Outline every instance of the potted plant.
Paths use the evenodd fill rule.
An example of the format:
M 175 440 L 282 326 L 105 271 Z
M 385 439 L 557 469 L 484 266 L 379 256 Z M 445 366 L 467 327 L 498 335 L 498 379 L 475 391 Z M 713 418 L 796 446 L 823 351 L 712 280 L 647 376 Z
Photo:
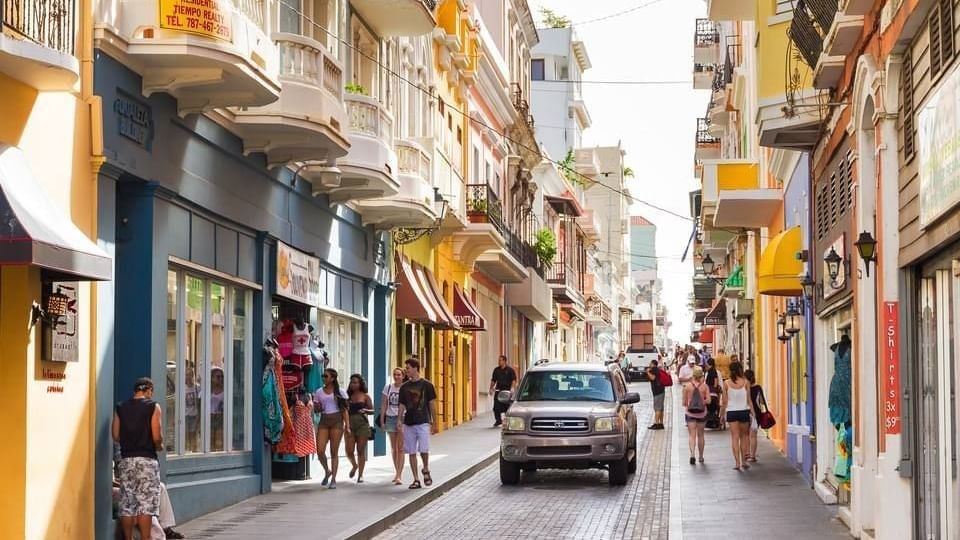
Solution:
M 552 265 L 557 253 L 557 248 L 556 237 L 552 230 L 545 228 L 541 228 L 536 234 L 534 246 L 533 246 L 539 260 L 546 266 Z
M 360 95 L 367 96 L 368 94 L 364 86 L 358 83 L 351 82 L 346 84 L 344 88 L 347 93 L 352 94 L 356 94 Z
M 487 222 L 487 217 L 488 203 L 486 199 L 478 198 L 479 199 L 468 200 L 468 212 L 473 222 Z

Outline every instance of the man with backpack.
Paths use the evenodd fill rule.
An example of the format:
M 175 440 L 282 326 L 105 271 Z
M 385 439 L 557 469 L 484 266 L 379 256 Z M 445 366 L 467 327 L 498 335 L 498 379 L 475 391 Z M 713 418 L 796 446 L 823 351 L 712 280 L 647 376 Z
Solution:
M 654 423 L 647 428 L 655 431 L 664 429 L 663 421 L 665 394 L 665 386 L 672 386 L 672 378 L 669 373 L 665 370 L 660 369 L 657 360 L 652 360 L 646 372 L 647 376 L 650 381 L 650 386 L 653 396 Z

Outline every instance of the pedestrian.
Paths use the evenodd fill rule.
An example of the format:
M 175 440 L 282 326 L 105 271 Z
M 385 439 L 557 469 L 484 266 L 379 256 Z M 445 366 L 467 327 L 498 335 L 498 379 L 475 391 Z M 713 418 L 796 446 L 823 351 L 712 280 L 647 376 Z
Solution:
M 161 410 L 159 404 L 152 400 L 154 387 L 152 380 L 145 377 L 135 381 L 133 397 L 116 405 L 111 428 L 113 440 L 119 444 L 121 456 L 118 467 L 120 487 L 119 515 L 125 540 L 132 540 L 135 526 L 143 540 L 151 538 L 152 517 L 160 515 L 160 503 L 161 493 L 158 454 L 163 448 Z
M 325 473 L 324 478 L 320 485 L 336 490 L 336 477 L 338 472 L 340 443 L 344 434 L 350 432 L 348 416 L 348 396 L 339 385 L 337 371 L 331 368 L 323 370 L 323 386 L 315 391 L 313 399 L 315 411 L 320 413 L 320 419 L 317 429 L 317 450 L 318 458 Z M 330 464 L 328 468 L 326 451 L 329 444 L 330 454 Z
M 494 427 L 502 426 L 502 415 L 507 409 L 509 405 L 506 403 L 501 403 L 497 396 L 500 391 L 514 391 L 517 381 L 517 377 L 515 369 L 508 365 L 507 357 L 501 354 L 498 359 L 498 366 L 493 369 L 490 385 L 489 393 L 494 396 L 493 410 L 495 418 Z
M 694 454 L 696 448 L 698 452 L 699 461 L 702 465 L 705 443 L 705 427 L 707 412 L 707 405 L 710 399 L 709 387 L 704 382 L 704 372 L 701 367 L 697 366 L 693 368 L 692 380 L 684 385 L 683 394 L 683 405 L 685 409 L 685 418 L 688 431 L 689 447 L 689 463 L 694 466 L 696 462 Z
M 678 374 L 678 379 L 681 384 L 685 384 L 691 381 L 694 367 L 696 367 L 698 363 L 698 359 L 695 353 L 691 353 L 686 356 L 686 361 L 680 368 Z
M 395 367 L 392 372 L 392 381 L 385 386 L 382 393 L 381 409 L 380 413 L 381 419 L 380 424 L 388 435 L 395 472 L 393 485 L 401 485 L 404 458 L 402 440 L 398 433 L 399 399 L 400 388 L 404 381 L 404 372 L 403 368 Z
M 763 391 L 762 386 L 757 384 L 754 371 L 749 369 L 745 371 L 745 378 L 750 382 L 750 402 L 753 412 L 753 416 L 751 422 L 749 438 L 749 453 L 747 456 L 747 462 L 757 462 L 757 454 L 759 423 L 761 412 L 767 408 Z
M 346 434 L 346 450 L 348 459 L 353 465 L 348 477 L 352 478 L 357 474 L 357 483 L 363 483 L 363 475 L 366 463 L 367 443 L 373 434 L 366 415 L 374 413 L 372 400 L 369 395 L 366 383 L 361 374 L 353 374 L 350 378 L 347 391 L 348 399 L 349 423 L 350 429 Z
M 725 419 L 719 415 L 723 379 L 716 365 L 716 360 L 712 358 L 708 360 L 708 366 L 705 375 L 705 382 L 710 395 L 707 411 L 708 418 L 713 418 L 713 423 L 707 427 L 715 428 L 726 429 L 726 424 Z
M 730 366 L 731 377 L 724 384 L 721 415 L 725 415 L 726 420 L 730 428 L 732 451 L 735 463 L 734 470 L 750 469 L 745 459 L 750 455 L 749 436 L 751 419 L 753 414 L 749 399 L 750 383 L 745 377 L 741 363 L 733 362 Z
M 647 428 L 651 430 L 660 430 L 664 429 L 663 420 L 663 416 L 665 396 L 665 388 L 661 381 L 661 369 L 656 360 L 652 360 L 646 371 L 646 375 L 650 382 L 650 386 L 653 396 L 654 423 Z
M 431 433 L 438 433 L 436 402 L 436 392 L 432 383 L 420 375 L 420 361 L 415 358 L 408 358 L 405 363 L 405 369 L 408 380 L 401 386 L 399 396 L 399 415 L 402 420 L 399 425 L 403 437 L 405 453 L 409 456 L 409 461 L 414 479 L 408 489 L 421 489 L 420 473 L 423 473 L 423 484 L 429 487 L 433 483 L 429 467 L 429 440 Z M 423 461 L 423 469 L 419 471 L 417 459 L 418 453 Z

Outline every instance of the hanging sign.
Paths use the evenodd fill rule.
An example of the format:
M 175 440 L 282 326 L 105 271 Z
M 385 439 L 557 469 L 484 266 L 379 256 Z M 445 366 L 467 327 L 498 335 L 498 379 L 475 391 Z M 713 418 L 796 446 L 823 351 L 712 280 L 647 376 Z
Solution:
M 320 268 L 319 259 L 294 249 L 281 242 L 277 242 L 276 274 L 276 294 L 292 299 L 310 306 L 317 306 L 320 302 Z
M 227 41 L 232 41 L 232 11 L 229 3 L 222 0 L 159 0 L 160 16 L 160 28 L 196 34 Z
M 51 292 L 65 297 L 66 307 L 64 314 L 44 322 L 43 360 L 54 362 L 79 362 L 79 338 L 77 329 L 78 315 L 77 282 L 53 282 L 51 286 Z
M 883 383 L 884 429 L 886 434 L 891 435 L 901 434 L 900 391 L 899 333 L 898 302 L 884 302 L 883 309 L 883 345 L 882 349 L 883 359 Z

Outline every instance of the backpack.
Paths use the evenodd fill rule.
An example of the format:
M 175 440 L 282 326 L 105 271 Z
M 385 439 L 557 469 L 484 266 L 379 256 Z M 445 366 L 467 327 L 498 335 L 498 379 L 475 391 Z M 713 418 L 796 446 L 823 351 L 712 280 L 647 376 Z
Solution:
M 660 369 L 658 373 L 658 381 L 663 387 L 668 387 L 673 385 L 673 380 L 671 376 L 668 371 L 664 369 Z
M 693 391 L 690 401 L 687 407 L 687 413 L 698 414 L 704 412 L 704 402 L 699 385 L 692 385 Z

